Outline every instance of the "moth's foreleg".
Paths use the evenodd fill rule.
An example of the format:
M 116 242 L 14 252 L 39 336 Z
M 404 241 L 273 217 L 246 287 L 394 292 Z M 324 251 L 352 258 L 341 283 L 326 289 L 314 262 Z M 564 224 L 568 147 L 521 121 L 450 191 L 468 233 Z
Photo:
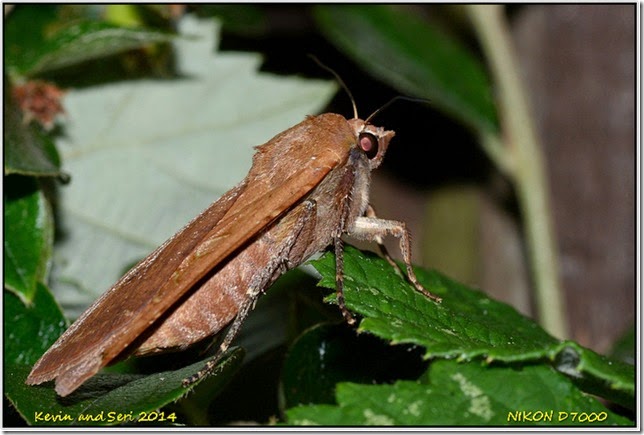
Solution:
M 202 369 L 195 374 L 183 380 L 182 385 L 186 387 L 208 376 L 214 369 L 217 364 L 228 349 L 231 343 L 238 333 L 244 321 L 249 313 L 253 308 L 261 292 L 260 288 L 250 287 L 247 292 L 246 299 L 240 308 L 238 313 L 226 334 L 213 358 L 207 361 Z
M 431 293 L 422 286 L 418 280 L 413 270 L 411 263 L 411 246 L 410 235 L 404 223 L 391 220 L 380 219 L 374 216 L 372 208 L 371 210 L 372 216 L 358 217 L 354 223 L 348 234 L 352 237 L 363 240 L 374 241 L 381 244 L 384 236 L 389 235 L 399 238 L 400 248 L 406 268 L 408 280 L 413 284 L 416 289 L 427 297 L 437 302 L 441 302 L 441 298 Z
M 404 274 L 400 268 L 400 266 L 394 260 L 389 253 L 384 243 L 384 239 L 380 234 L 375 235 L 373 240 L 375 241 L 379 249 L 381 254 L 388 262 L 391 266 L 399 272 L 402 277 Z M 365 213 L 365 217 L 378 219 L 375 210 L 371 204 L 369 204 Z
M 334 238 L 334 246 L 336 266 L 336 296 L 338 305 L 345 320 L 349 325 L 353 325 L 356 321 L 346 307 L 344 295 L 344 282 L 343 243 L 342 239 L 339 237 Z

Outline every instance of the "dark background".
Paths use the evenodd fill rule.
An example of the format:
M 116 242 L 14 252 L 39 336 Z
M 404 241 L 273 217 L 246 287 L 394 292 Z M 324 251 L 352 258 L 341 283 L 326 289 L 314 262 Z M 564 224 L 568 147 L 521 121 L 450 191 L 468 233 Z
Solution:
M 626 332 L 635 330 L 635 5 L 522 5 L 505 8 L 546 161 L 551 203 L 558 244 L 560 276 L 566 302 L 569 338 L 601 353 L 610 353 L 615 342 Z M 478 145 L 477 137 L 452 118 L 440 112 L 430 103 L 397 102 L 377 116 L 374 122 L 396 132 L 382 168 L 373 174 L 372 201 L 381 217 L 405 221 L 413 234 L 413 262 L 432 267 L 510 304 L 525 314 L 535 316 L 529 270 L 526 260 L 522 221 L 511 184 L 491 163 Z M 362 119 L 401 92 L 373 78 L 368 69 L 354 62 L 326 38 L 317 25 L 310 5 L 191 5 L 182 10 L 224 19 L 220 50 L 259 52 L 264 56 L 263 72 L 330 79 L 330 75 L 307 57 L 311 53 L 339 73 L 354 96 Z M 451 6 L 415 5 L 406 6 L 444 31 L 485 62 L 468 20 Z M 346 94 L 340 91 L 325 110 L 351 117 L 351 105 Z M 243 399 L 255 410 L 262 401 L 269 404 L 266 415 L 272 415 L 275 384 L 262 389 L 267 395 Z M 258 372 L 278 371 L 271 358 L 254 361 Z M 237 383 L 261 382 L 245 373 L 237 378 Z M 226 393 L 216 406 L 225 408 Z M 389 252 L 399 253 L 395 242 Z M 78 78 L 67 76 L 71 83 L 78 83 Z M 231 384 L 230 391 L 235 391 L 240 384 Z M 228 415 L 243 420 L 245 415 Z M 65 85 L 64 76 L 57 83 Z
M 509 7 L 507 13 L 538 133 L 544 146 L 559 253 L 561 282 L 565 292 L 570 338 L 599 352 L 609 352 L 616 339 L 633 327 L 635 308 L 635 5 L 527 5 Z M 407 221 L 414 237 L 414 261 L 439 269 L 508 302 L 526 314 L 534 314 L 519 217 L 511 186 L 495 169 L 467 130 L 429 105 L 401 102 L 393 105 L 378 116 L 375 122 L 397 132 L 382 169 L 376 174 L 371 199 L 381 216 Z M 312 53 L 339 73 L 353 94 L 363 118 L 399 92 L 376 80 L 327 41 L 318 31 L 307 5 L 262 5 L 265 27 L 255 35 L 241 34 L 230 24 L 225 24 L 220 49 L 261 52 L 265 59 L 262 69 L 269 72 L 329 78 L 327 73 L 306 57 Z M 449 220 L 430 225 L 438 213 L 432 213 L 432 203 L 455 191 L 462 193 L 476 217 L 465 228 L 474 234 L 473 256 L 460 256 L 460 264 L 442 263 L 441 235 L 464 231 L 455 211 Z M 416 12 L 439 24 L 477 54 L 478 45 L 466 22 L 447 8 L 433 5 L 415 5 Z M 349 116 L 352 110 L 347 96 L 340 91 L 327 110 Z M 436 254 L 429 253 L 418 245 L 436 245 Z M 235 22 L 233 9 L 229 9 L 227 23 Z M 430 137 L 431 149 L 424 145 Z

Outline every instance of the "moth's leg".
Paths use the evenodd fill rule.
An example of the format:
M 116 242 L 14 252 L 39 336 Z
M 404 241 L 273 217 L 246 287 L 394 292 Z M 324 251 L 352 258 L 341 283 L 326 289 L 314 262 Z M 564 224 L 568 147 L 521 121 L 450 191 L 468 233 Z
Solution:
M 337 303 L 346 322 L 350 325 L 354 325 L 355 320 L 346 307 L 344 295 L 344 270 L 343 255 L 344 251 L 343 246 L 343 240 L 339 237 L 334 238 L 334 246 L 336 266 L 336 275 L 335 279 L 336 283 L 336 291 Z
M 389 234 L 398 238 L 400 242 L 400 248 L 406 268 L 408 280 L 413 284 L 416 289 L 427 297 L 437 302 L 441 302 L 441 298 L 427 291 L 419 282 L 413 270 L 411 263 L 411 247 L 410 235 L 404 223 L 396 221 L 388 220 L 365 216 L 356 219 L 352 227 L 348 232 L 348 235 L 363 240 L 380 242 L 384 236 Z
M 272 261 L 263 269 L 261 273 L 257 274 L 249 285 L 245 299 L 231 325 L 228 329 L 214 357 L 208 361 L 199 372 L 183 380 L 183 386 L 186 387 L 202 379 L 211 373 L 238 333 L 244 321 L 255 305 L 260 295 L 273 280 L 277 273 L 281 274 L 288 270 L 287 266 L 289 253 L 300 235 L 307 225 L 315 224 L 316 201 L 306 201 L 291 212 L 297 215 L 295 222 L 288 230 L 288 235 L 282 239 L 281 245 L 277 247 Z
M 387 260 L 389 264 L 399 272 L 401 276 L 405 276 L 399 266 L 389 254 L 387 249 L 384 244 L 383 237 L 380 235 L 375 235 L 373 240 L 375 241 L 379 249 L 382 256 Z M 365 216 L 369 218 L 373 218 L 377 219 L 377 216 L 375 210 L 371 204 L 368 205 Z
M 226 334 L 213 358 L 207 361 L 202 369 L 195 374 L 183 380 L 183 386 L 186 387 L 208 376 L 213 370 L 221 358 L 228 349 L 231 343 L 238 333 L 245 319 L 254 306 L 262 289 L 254 287 L 250 287 L 247 292 L 247 299 L 240 308 L 238 313 Z

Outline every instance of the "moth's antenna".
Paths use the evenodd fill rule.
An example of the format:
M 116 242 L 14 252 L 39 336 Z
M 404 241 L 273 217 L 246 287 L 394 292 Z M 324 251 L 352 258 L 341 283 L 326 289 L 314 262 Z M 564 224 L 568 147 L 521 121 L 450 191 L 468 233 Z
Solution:
M 358 114 L 356 104 L 353 96 L 351 92 L 345 83 L 339 75 L 332 69 L 321 62 L 318 58 L 311 54 L 307 55 L 313 60 L 321 67 L 332 74 L 341 86 L 347 93 L 351 101 L 353 109 L 354 114 L 354 118 L 358 118 Z
M 368 124 L 371 119 L 373 118 L 384 109 L 390 105 L 394 102 L 398 100 L 405 100 L 414 102 L 425 103 L 429 103 L 431 100 L 420 98 L 416 98 L 404 96 L 397 96 L 394 97 L 375 111 L 365 119 L 365 124 Z

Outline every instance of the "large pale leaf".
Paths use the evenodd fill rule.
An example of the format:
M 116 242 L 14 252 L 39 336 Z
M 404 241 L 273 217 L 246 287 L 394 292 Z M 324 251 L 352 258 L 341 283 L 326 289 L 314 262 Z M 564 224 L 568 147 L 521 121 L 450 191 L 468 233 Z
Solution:
M 68 315 L 74 317 L 121 276 L 133 263 L 142 258 L 244 177 L 251 163 L 252 147 L 268 141 L 272 136 L 304 119 L 305 115 L 318 113 L 336 89 L 332 83 L 258 74 L 260 59 L 256 54 L 216 53 L 218 26 L 214 21 L 200 22 L 188 17 L 182 21 L 176 45 L 179 70 L 184 75 L 180 79 L 164 81 L 141 80 L 70 92 L 65 102 L 69 120 L 64 140 L 59 141 L 65 168 L 72 176 L 72 183 L 61 191 L 60 199 L 62 238 L 55 251 L 56 279 L 52 286 Z

